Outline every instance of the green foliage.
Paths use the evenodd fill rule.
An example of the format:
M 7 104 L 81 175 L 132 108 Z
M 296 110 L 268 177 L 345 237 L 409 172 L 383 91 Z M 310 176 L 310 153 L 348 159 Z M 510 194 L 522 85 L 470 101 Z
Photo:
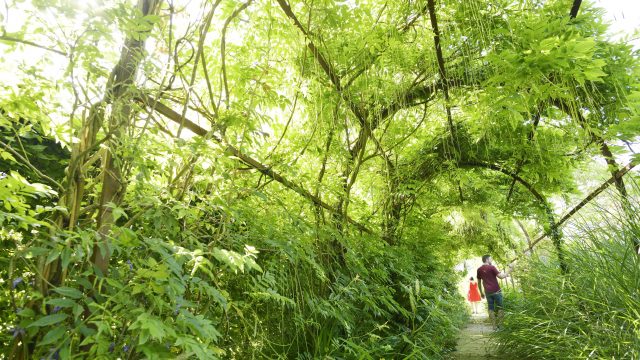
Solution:
M 253 218 L 235 217 L 233 222 L 241 222 L 248 232 L 242 237 L 249 237 L 266 255 L 262 256 L 253 248 L 245 245 L 245 255 L 234 251 L 215 248 L 209 253 L 153 238 L 145 238 L 135 247 L 115 245 L 113 262 L 117 264 L 108 278 L 98 278 L 101 292 L 96 301 L 82 294 L 92 287 L 87 281 L 90 271 L 82 270 L 83 260 L 75 250 L 72 255 L 67 283 L 76 285 L 55 288 L 46 303 L 58 309 L 55 314 L 20 313 L 25 330 L 44 328 L 39 343 L 45 353 L 49 351 L 45 345 L 55 343 L 55 348 L 77 353 L 79 344 L 90 346 L 92 356 L 112 356 L 129 352 L 155 358 L 170 358 L 178 353 L 193 354 L 199 358 L 238 357 L 294 357 L 351 356 L 369 358 L 404 355 L 419 358 L 433 358 L 451 345 L 460 322 L 462 300 L 455 292 L 455 277 L 444 271 L 445 267 L 422 257 L 412 248 L 389 249 L 378 241 L 361 242 L 359 238 L 352 238 L 355 247 L 347 252 L 347 269 L 336 268 L 318 257 L 311 234 L 297 231 L 292 223 L 279 231 L 260 227 L 269 225 Z M 93 309 L 91 317 L 82 321 L 83 307 Z M 192 223 L 189 230 L 196 233 L 201 230 Z M 227 245 L 234 247 L 243 243 L 231 240 Z M 37 295 L 34 290 L 24 289 L 25 294 Z M 255 211 L 242 209 L 248 216 Z
M 436 10 L 447 76 L 438 67 L 430 15 L 424 1 L 260 1 L 160 2 L 156 12 L 143 11 L 154 1 L 81 3 L 65 1 L 8 1 L 10 20 L 2 23 L 0 107 L 0 294 L 0 353 L 17 358 L 285 359 L 364 359 L 397 358 L 440 359 L 450 350 L 465 316 L 452 268 L 464 255 L 488 251 L 504 261 L 525 244 L 512 218 L 521 218 L 532 229 L 549 228 L 552 195 L 577 193 L 582 184 L 573 172 L 602 151 L 601 141 L 634 140 L 638 133 L 638 57 L 629 44 L 607 41 L 599 10 L 585 3 L 577 19 L 569 19 L 566 1 L 439 1 Z
M 542 252 L 527 262 L 520 276 L 521 292 L 509 294 L 510 304 L 505 319 L 503 329 L 496 334 L 502 351 L 512 357 L 532 359 L 601 358 L 634 359 L 640 355 L 640 325 L 638 321 L 640 310 L 638 291 L 640 287 L 640 268 L 634 248 L 635 241 L 638 237 L 638 204 L 634 198 L 630 209 L 596 207 L 596 215 L 575 222 L 567 252 L 570 272 L 567 276 L 560 276 L 557 263 Z
M 4 228 L 3 232 L 14 230 L 16 229 L 29 230 L 33 227 L 48 227 L 47 223 L 38 218 L 38 215 L 55 210 L 53 207 L 44 207 L 40 205 L 32 205 L 38 199 L 47 198 L 56 194 L 46 185 L 35 183 L 30 183 L 16 171 L 13 171 L 8 174 L 4 173 L 0 173 L 0 224 Z

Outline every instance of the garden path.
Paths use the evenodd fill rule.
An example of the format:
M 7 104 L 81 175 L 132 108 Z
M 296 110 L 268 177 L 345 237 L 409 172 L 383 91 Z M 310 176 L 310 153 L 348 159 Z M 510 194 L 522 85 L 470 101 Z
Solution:
M 450 360 L 475 360 L 496 358 L 493 350 L 495 346 L 491 341 L 490 336 L 493 331 L 487 313 L 486 305 L 483 301 L 479 306 L 480 310 L 479 314 L 472 315 L 469 323 L 460 331 L 457 342 L 456 351 L 451 354 Z

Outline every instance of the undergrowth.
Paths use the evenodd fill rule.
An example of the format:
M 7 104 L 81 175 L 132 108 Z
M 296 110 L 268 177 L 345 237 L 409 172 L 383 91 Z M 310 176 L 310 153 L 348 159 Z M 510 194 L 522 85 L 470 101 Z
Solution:
M 560 275 L 559 267 L 553 256 L 540 251 L 526 263 L 520 277 L 521 291 L 510 296 L 503 329 L 496 334 L 502 352 L 513 358 L 534 359 L 640 359 L 640 257 L 635 254 L 635 240 L 640 238 L 640 228 L 638 221 L 638 203 L 634 200 L 626 211 L 608 206 L 597 206 L 588 221 L 578 219 L 568 231 L 567 258 L 569 274 Z
M 43 232 L 29 239 L 4 235 L 6 245 L 15 244 L 8 258 L 11 266 L 2 271 L 2 277 L 14 280 L 4 284 L 3 306 L 1 311 L 0 353 L 9 353 L 13 337 L 35 334 L 37 329 L 45 335 L 37 340 L 35 352 L 45 358 L 143 358 L 166 359 L 175 357 L 209 359 L 372 359 L 387 358 L 438 359 L 453 346 L 458 327 L 463 320 L 463 299 L 456 293 L 456 276 L 447 270 L 451 266 L 428 255 L 428 239 L 390 246 L 379 238 L 346 232 L 340 235 L 333 226 L 316 226 L 289 215 L 290 210 L 271 206 L 257 196 L 223 209 L 210 203 L 187 207 L 171 200 L 158 198 L 152 208 L 139 218 L 139 224 L 135 229 L 117 228 L 111 269 L 108 279 L 88 266 L 91 246 L 97 234 L 91 230 L 57 234 L 54 242 Z M 43 299 L 39 291 L 35 262 L 11 260 L 21 257 L 28 259 L 44 251 L 58 254 L 49 261 L 59 259 L 66 272 L 66 283 Z M 42 299 L 50 314 L 42 317 L 28 308 L 31 301 Z M 101 293 L 91 293 L 96 287 Z M 92 309 L 88 317 L 85 309 Z

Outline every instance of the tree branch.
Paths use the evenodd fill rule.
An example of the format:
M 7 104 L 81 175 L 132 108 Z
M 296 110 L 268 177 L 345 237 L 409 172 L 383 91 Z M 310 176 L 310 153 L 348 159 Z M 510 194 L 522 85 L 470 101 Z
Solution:
M 443 55 L 440 40 L 440 32 L 438 26 L 435 8 L 435 0 L 428 0 L 427 5 L 430 17 L 430 20 L 434 34 L 434 43 L 440 77 L 442 84 L 442 90 L 445 102 L 445 109 L 448 123 L 451 133 L 451 138 L 453 142 L 456 142 L 457 137 L 452 118 L 449 94 L 449 89 Z M 457 144 L 453 144 L 454 149 Z
M 572 19 L 576 18 L 578 12 L 582 2 L 582 0 L 574 0 L 570 12 L 570 18 Z
M 42 178 L 46 180 L 51 184 L 56 186 L 58 190 L 63 190 L 64 188 L 60 183 L 41 172 L 41 171 L 32 165 L 28 159 L 16 151 L 10 146 L 4 142 L 0 141 L 0 145 L 23 162 L 24 165 L 26 166 Z
M 533 139 L 541 117 L 540 108 L 537 113 L 533 116 L 533 120 L 532 128 L 527 136 L 527 143 L 530 143 Z M 516 169 L 515 173 L 518 174 L 524 165 L 525 157 L 524 153 L 516 165 Z M 515 183 L 515 178 L 511 184 L 507 195 L 506 202 L 510 200 L 513 192 Z
M 558 221 L 555 226 L 555 229 L 550 229 L 530 243 L 529 248 L 531 249 L 552 233 L 552 230 L 556 230 L 592 200 L 612 184 L 625 175 L 638 164 L 635 160 L 629 163 L 629 164 L 618 171 L 610 178 L 593 191 L 579 203 L 575 206 Z M 519 255 L 509 262 L 511 263 L 517 261 L 521 255 Z
M 358 229 L 369 234 L 375 234 L 371 229 L 353 219 L 347 215 L 340 212 L 328 204 L 299 185 L 287 179 L 267 166 L 245 154 L 235 147 L 226 143 L 223 139 L 211 133 L 197 124 L 176 112 L 172 109 L 156 100 L 148 96 L 143 96 L 136 99 L 145 105 L 166 117 L 166 118 L 179 124 L 183 123 L 186 128 L 198 135 L 203 136 L 209 136 L 215 141 L 226 146 L 226 151 L 238 159 L 242 162 L 293 191 L 317 205 L 333 213 L 343 217 L 349 223 L 353 225 Z
M 551 103 L 576 121 L 587 133 L 592 141 L 599 145 L 600 151 L 610 169 L 611 175 L 615 178 L 615 174 L 619 171 L 619 167 L 608 145 L 602 137 L 598 135 L 589 128 L 589 125 L 586 119 L 578 109 L 573 108 L 566 102 L 560 99 L 553 99 Z M 627 193 L 625 185 L 621 176 L 615 180 L 616 188 L 626 200 Z
M 201 58 L 204 60 L 203 54 L 204 44 L 214 13 L 221 0 L 217 0 L 213 5 L 212 9 L 206 15 L 200 27 L 200 34 L 196 51 L 195 56 L 193 56 L 194 62 L 190 80 L 186 89 L 184 104 L 182 112 L 182 116 L 184 117 L 188 108 L 189 101 L 195 81 L 198 68 L 198 64 Z M 176 135 L 180 137 L 183 127 L 181 123 Z M 224 33 L 223 38 L 224 40 Z
M 468 162 L 459 164 L 459 166 L 468 165 L 482 167 L 501 172 L 506 175 L 510 176 L 515 180 L 522 184 L 537 200 L 546 213 L 549 225 L 549 233 L 551 236 L 556 249 L 559 262 L 562 273 L 565 274 L 568 272 L 568 267 L 565 258 L 562 244 L 561 235 L 558 231 L 558 224 L 555 220 L 555 216 L 551 207 L 543 196 L 532 185 L 522 178 L 516 173 L 511 172 L 498 165 L 479 162 Z
M 293 21 L 295 26 L 300 30 L 307 39 L 308 44 L 307 45 L 316 60 L 328 76 L 330 80 L 338 92 L 342 92 L 341 80 L 331 65 L 326 59 L 310 38 L 308 33 L 304 27 L 293 12 L 286 0 L 276 0 L 286 15 Z
M 226 107 L 229 108 L 230 95 L 228 87 L 228 82 L 227 75 L 225 57 L 226 59 L 226 33 L 230 22 L 249 6 L 250 6 L 253 0 L 248 0 L 234 11 L 226 20 L 223 26 L 222 32 L 221 45 L 221 65 Z
M 0 37 L 0 41 L 12 42 L 16 43 L 20 43 L 41 49 L 58 54 L 66 57 L 68 55 L 66 52 L 35 43 L 35 42 L 30 41 L 10 36 L 9 36 L 5 33 L 3 33 Z
M 542 194 L 535 189 L 530 183 L 521 177 L 516 173 L 510 171 L 496 164 L 493 164 L 476 161 L 464 161 L 458 163 L 458 167 L 479 167 L 488 169 L 500 172 L 510 177 L 521 184 L 539 201 L 546 204 L 546 201 Z

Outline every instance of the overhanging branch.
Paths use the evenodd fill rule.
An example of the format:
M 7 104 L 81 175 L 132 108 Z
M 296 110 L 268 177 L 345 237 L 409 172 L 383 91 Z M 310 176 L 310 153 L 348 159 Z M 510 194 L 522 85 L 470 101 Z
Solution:
M 510 171 L 496 164 L 487 163 L 475 161 L 464 161 L 458 163 L 458 167 L 479 167 L 488 169 L 500 172 L 512 178 L 513 180 L 518 182 L 522 185 L 539 201 L 544 204 L 546 204 L 546 201 L 542 194 L 535 189 L 531 184 L 516 173 Z
M 582 2 L 582 0 L 574 0 L 572 7 L 570 11 L 570 18 L 572 19 L 576 17 Z
M 442 83 L 442 91 L 444 96 L 446 116 L 451 133 L 452 142 L 454 142 L 453 147 L 455 148 L 456 144 L 455 143 L 457 138 L 452 118 L 449 94 L 449 90 L 444 59 L 441 46 L 440 37 L 440 33 L 437 20 L 435 6 L 435 0 L 428 0 L 427 5 L 430 17 L 431 26 L 434 33 L 434 42 L 439 72 Z
M 555 225 L 556 231 L 561 226 L 593 199 L 601 193 L 608 187 L 626 174 L 638 164 L 637 162 L 633 161 L 618 171 L 614 175 L 593 191 L 579 203 L 563 216 Z M 529 248 L 531 249 L 551 234 L 552 229 L 550 229 L 530 243 Z M 510 263 L 517 261 L 522 254 L 515 257 Z
M 558 231 L 558 223 L 556 222 L 553 210 L 544 197 L 529 183 L 517 174 L 507 170 L 495 164 L 484 163 L 480 162 L 471 162 L 469 163 L 463 163 L 458 165 L 461 166 L 468 165 L 482 167 L 500 172 L 511 177 L 516 181 L 522 184 L 537 200 L 546 213 L 549 225 L 549 234 L 551 237 L 556 248 L 557 254 L 562 272 L 565 275 L 568 271 L 568 267 L 566 262 L 562 244 L 561 235 Z
M 65 52 L 54 48 L 49 47 L 30 41 L 10 36 L 9 36 L 5 33 L 3 33 L 0 37 L 0 41 L 12 42 L 16 43 L 20 43 L 45 50 L 51 52 L 64 56 L 68 56 L 69 55 Z
M 268 166 L 249 156 L 243 153 L 237 148 L 224 142 L 224 140 L 208 131 L 192 121 L 181 115 L 172 109 L 158 101 L 148 96 L 143 96 L 137 99 L 149 108 L 154 110 L 164 116 L 168 119 L 182 125 L 199 136 L 209 136 L 215 141 L 226 146 L 225 151 L 232 155 L 240 161 L 279 183 L 303 197 L 309 200 L 314 204 L 342 217 L 349 223 L 364 232 L 371 234 L 375 234 L 371 229 L 339 211 L 299 185 L 287 179 L 283 176 L 273 170 Z
M 590 140 L 599 146 L 601 155 L 603 156 L 610 170 L 613 178 L 619 170 L 619 166 L 616 161 L 608 145 L 605 141 L 603 137 L 597 134 L 592 130 L 590 128 L 586 118 L 583 115 L 577 108 L 572 108 L 566 101 L 559 99 L 553 99 L 552 104 L 576 121 L 587 133 L 590 137 Z M 627 195 L 626 188 L 622 177 L 618 177 L 615 181 L 616 188 L 625 199 Z

